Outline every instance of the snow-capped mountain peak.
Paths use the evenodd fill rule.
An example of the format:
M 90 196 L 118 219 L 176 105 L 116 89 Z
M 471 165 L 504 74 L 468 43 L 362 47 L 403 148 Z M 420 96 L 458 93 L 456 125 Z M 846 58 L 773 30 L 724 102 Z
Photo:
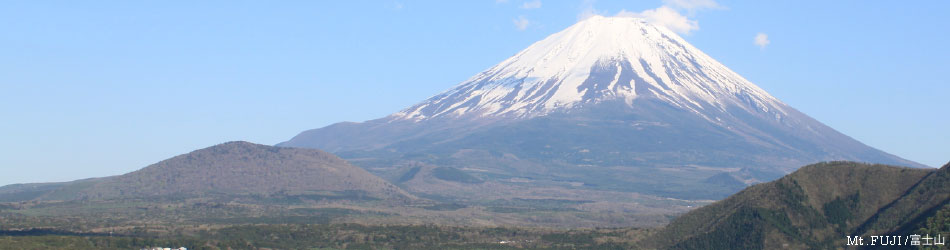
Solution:
M 410 169 L 395 167 L 398 162 L 418 162 L 475 171 L 502 184 L 511 178 L 528 176 L 539 183 L 559 183 L 565 180 L 577 180 L 585 183 L 604 182 L 624 190 L 641 186 L 637 191 L 651 192 L 649 179 L 663 179 L 684 195 L 715 194 L 710 185 L 700 185 L 693 189 L 680 188 L 709 180 L 695 177 L 741 174 L 759 180 L 777 177 L 804 165 L 820 161 L 847 160 L 913 166 L 923 166 L 867 146 L 829 127 L 783 103 L 689 44 L 670 30 L 635 18 L 598 17 L 587 19 L 537 42 L 510 58 L 444 92 L 390 116 L 358 123 L 346 122 L 303 132 L 279 146 L 317 148 L 356 158 L 371 168 L 386 172 L 385 176 L 400 176 Z M 653 194 L 670 195 L 670 188 Z
M 479 169 L 499 180 L 532 175 L 540 180 L 583 180 L 602 181 L 608 175 L 631 183 L 623 186 L 647 186 L 641 181 L 651 178 L 661 178 L 682 184 L 697 183 L 695 172 L 705 168 L 748 168 L 761 178 L 769 178 L 789 172 L 800 166 L 820 161 L 847 160 L 914 166 L 923 166 L 867 146 L 786 105 L 691 45 L 668 29 L 634 18 L 592 17 L 533 44 L 515 55 L 444 92 L 390 116 L 358 123 L 339 123 L 322 128 L 305 131 L 279 146 L 317 148 L 348 155 L 379 169 L 393 169 L 387 176 L 400 176 L 408 169 L 391 167 L 394 162 L 419 161 L 462 169 Z M 690 195 L 709 192 L 707 185 L 686 192 Z
M 731 105 L 752 111 L 769 113 L 779 119 L 786 114 L 780 101 L 694 47 L 670 30 L 638 18 L 593 16 L 539 41 L 512 57 L 456 86 L 421 103 L 391 115 L 396 120 L 422 120 L 435 117 L 458 116 L 502 116 L 527 118 L 539 116 L 589 103 L 620 99 L 632 104 L 637 98 L 646 97 L 658 98 L 677 107 L 701 114 L 707 109 L 724 110 Z

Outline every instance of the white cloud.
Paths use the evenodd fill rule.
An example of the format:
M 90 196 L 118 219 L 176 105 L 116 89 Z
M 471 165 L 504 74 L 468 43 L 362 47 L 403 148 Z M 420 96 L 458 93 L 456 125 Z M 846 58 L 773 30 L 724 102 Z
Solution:
M 770 44 L 770 41 L 767 34 L 759 32 L 755 37 L 754 40 L 754 44 L 760 47 L 760 49 L 764 49 L 766 46 Z
M 523 16 L 520 16 L 512 21 L 517 29 L 522 31 L 527 29 L 531 22 Z
M 622 10 L 615 15 L 615 16 L 620 17 L 633 17 L 642 18 L 642 17 L 641 13 L 633 12 L 622 9 Z
M 691 31 L 699 29 L 698 21 L 690 19 L 696 11 L 710 9 L 726 9 L 714 0 L 663 0 L 664 5 L 655 9 L 651 9 L 640 12 L 634 12 L 622 10 L 615 16 L 637 17 L 645 19 L 646 21 L 666 27 L 675 32 L 688 35 Z M 595 0 L 584 0 L 581 6 L 582 10 L 578 15 L 578 20 L 580 21 L 595 15 L 605 15 L 606 12 L 600 11 L 593 7 Z M 680 11 L 687 11 L 687 15 L 680 14 Z
M 583 0 L 581 6 L 582 11 L 577 15 L 577 20 L 579 21 L 584 20 L 592 16 L 599 15 L 606 15 L 607 11 L 600 11 L 596 9 L 593 5 L 595 1 L 593 0 Z
M 711 9 L 720 9 L 724 8 L 713 0 L 663 0 L 664 6 L 668 6 L 674 8 L 686 10 L 690 12 L 698 10 Z
M 541 0 L 533 0 L 535 1 L 525 2 L 521 7 L 521 8 L 526 9 L 536 9 L 541 7 L 542 5 Z
M 580 21 L 596 15 L 603 15 L 607 12 L 597 10 L 597 9 L 590 7 L 592 8 L 587 8 L 585 9 L 577 15 L 577 20 Z
M 675 32 L 683 34 L 689 34 L 691 31 L 699 29 L 698 21 L 691 20 L 674 9 L 667 6 L 662 6 L 655 9 L 646 10 L 642 12 L 630 12 L 622 9 L 616 16 L 635 17 L 642 18 L 649 22 L 664 26 Z

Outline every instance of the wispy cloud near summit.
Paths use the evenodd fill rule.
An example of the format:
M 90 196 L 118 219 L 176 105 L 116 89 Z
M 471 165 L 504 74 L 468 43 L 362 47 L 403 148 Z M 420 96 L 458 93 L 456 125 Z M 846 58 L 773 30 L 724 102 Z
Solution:
M 692 12 L 701 10 L 710 9 L 725 9 L 713 0 L 663 0 L 664 6 L 667 6 L 678 9 L 685 10 L 691 15 L 693 14 Z
M 530 21 L 523 16 L 519 16 L 518 18 L 512 20 L 515 26 L 518 30 L 522 31 L 526 30 L 531 23 L 531 21 Z
M 523 9 L 534 9 L 541 8 L 542 4 L 540 0 L 533 0 L 535 1 L 531 1 L 523 3 L 521 7 Z
M 699 28 L 698 22 L 690 19 L 671 8 L 666 6 L 662 6 L 655 9 L 646 10 L 638 13 L 621 10 L 616 16 L 637 17 L 642 18 L 652 23 L 664 26 L 675 32 L 683 34 L 689 34 L 690 32 Z
M 642 18 L 652 23 L 666 27 L 675 32 L 688 35 L 691 32 L 699 29 L 698 21 L 690 19 L 697 11 L 715 9 L 723 9 L 725 8 L 713 0 L 663 0 L 664 5 L 654 9 L 649 9 L 638 12 L 622 10 L 614 16 L 635 17 Z M 582 20 L 594 15 L 603 15 L 607 12 L 597 10 L 593 6 L 594 1 L 588 0 L 582 4 L 583 8 L 582 12 L 578 15 L 578 19 Z M 686 11 L 686 15 L 681 14 L 680 11 Z

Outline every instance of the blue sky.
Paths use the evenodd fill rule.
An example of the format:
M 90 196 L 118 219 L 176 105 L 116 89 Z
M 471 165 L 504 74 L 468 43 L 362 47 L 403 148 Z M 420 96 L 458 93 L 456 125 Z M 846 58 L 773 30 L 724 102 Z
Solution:
M 189 151 L 236 139 L 274 145 L 303 131 L 342 121 L 362 121 L 385 116 L 447 89 L 589 14 L 615 15 L 621 12 L 649 17 L 677 28 L 686 40 L 783 101 L 826 124 L 873 147 L 935 167 L 950 161 L 950 101 L 950 84 L 945 75 L 950 67 L 948 1 L 716 1 L 706 0 L 604 1 L 488 1 L 5 1 L 0 8 L 0 118 L 0 184 L 57 181 L 122 174 Z

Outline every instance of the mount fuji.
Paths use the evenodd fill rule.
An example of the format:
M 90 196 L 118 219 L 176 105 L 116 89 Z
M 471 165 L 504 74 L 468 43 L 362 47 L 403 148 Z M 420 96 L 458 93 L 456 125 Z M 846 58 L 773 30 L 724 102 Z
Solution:
M 535 43 L 512 57 L 429 99 L 383 118 L 359 123 L 345 122 L 303 132 L 278 146 L 314 148 L 330 151 L 393 182 L 404 181 L 418 163 L 453 168 L 480 180 L 521 187 L 559 187 L 575 189 L 629 192 L 685 199 L 718 199 L 733 193 L 750 184 L 774 179 L 807 164 L 823 161 L 844 160 L 917 167 L 923 166 L 865 145 L 815 120 L 784 103 L 688 43 L 669 29 L 635 18 L 593 16 Z

